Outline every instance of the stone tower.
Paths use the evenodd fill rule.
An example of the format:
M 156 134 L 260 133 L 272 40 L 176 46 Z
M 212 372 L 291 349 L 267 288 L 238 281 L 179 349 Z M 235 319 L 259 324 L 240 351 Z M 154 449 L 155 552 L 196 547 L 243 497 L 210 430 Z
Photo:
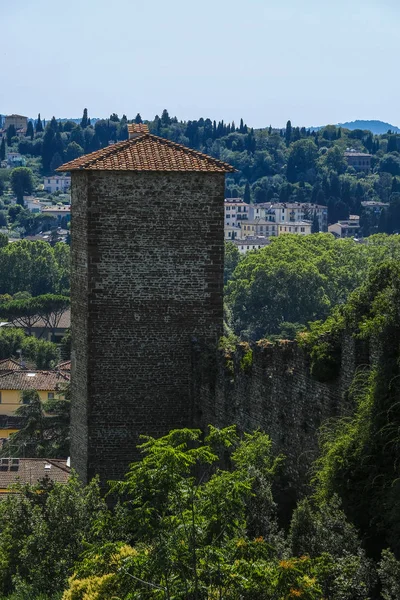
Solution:
M 129 464 L 137 455 L 136 446 L 142 433 L 159 436 L 176 427 L 190 426 L 196 423 L 192 396 L 191 359 L 193 339 L 213 346 L 222 333 L 223 317 L 224 173 L 235 171 L 229 165 L 149 133 L 146 125 L 129 125 L 129 139 L 77 159 L 60 167 L 59 171 L 70 171 L 72 179 L 72 275 L 71 298 L 73 346 L 72 365 L 71 464 L 85 482 L 98 473 L 102 483 L 123 476 Z

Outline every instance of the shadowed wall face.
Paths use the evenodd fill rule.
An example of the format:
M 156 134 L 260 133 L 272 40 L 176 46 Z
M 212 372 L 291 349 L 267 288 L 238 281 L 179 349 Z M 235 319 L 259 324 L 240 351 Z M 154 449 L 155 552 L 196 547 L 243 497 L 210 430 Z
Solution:
M 73 334 L 72 421 L 71 460 L 73 465 L 85 482 L 98 473 L 102 482 L 123 476 L 129 464 L 138 455 L 135 449 L 140 434 L 161 435 L 175 427 L 190 426 L 197 420 L 194 414 L 191 349 L 193 338 L 214 346 L 222 333 L 223 319 L 223 275 L 224 173 L 191 173 L 80 171 L 72 173 L 72 328 Z

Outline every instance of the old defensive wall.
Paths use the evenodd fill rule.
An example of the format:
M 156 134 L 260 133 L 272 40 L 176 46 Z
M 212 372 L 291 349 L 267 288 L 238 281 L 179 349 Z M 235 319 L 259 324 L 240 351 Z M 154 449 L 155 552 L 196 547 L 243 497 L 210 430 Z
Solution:
M 283 469 L 282 487 L 288 496 L 288 503 L 295 489 L 300 490 L 309 479 L 310 469 L 318 454 L 318 438 L 321 425 L 329 419 L 350 414 L 354 407 L 348 392 L 356 370 L 369 365 L 370 359 L 368 347 L 348 335 L 342 339 L 340 375 L 327 382 L 316 381 L 310 374 L 310 359 L 307 352 L 294 341 L 282 341 L 274 344 L 264 340 L 253 344 L 238 344 L 234 352 L 223 350 L 208 352 L 197 344 L 193 345 L 193 378 L 196 424 L 204 428 L 210 423 L 220 427 L 236 424 L 240 432 L 262 429 L 272 437 L 275 452 L 284 454 L 286 458 Z

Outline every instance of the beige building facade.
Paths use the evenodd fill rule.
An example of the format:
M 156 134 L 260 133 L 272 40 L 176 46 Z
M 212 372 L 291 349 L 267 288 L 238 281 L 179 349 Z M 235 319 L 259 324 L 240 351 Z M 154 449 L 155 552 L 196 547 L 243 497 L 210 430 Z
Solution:
M 4 128 L 4 129 L 8 129 L 9 126 L 13 125 L 17 131 L 22 129 L 25 133 L 26 132 L 28 124 L 28 118 L 25 116 L 14 114 L 5 117 Z

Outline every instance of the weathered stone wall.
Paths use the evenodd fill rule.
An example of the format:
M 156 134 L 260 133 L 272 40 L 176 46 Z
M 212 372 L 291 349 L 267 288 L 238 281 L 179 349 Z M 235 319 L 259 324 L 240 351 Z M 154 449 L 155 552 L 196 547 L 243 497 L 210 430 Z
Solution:
M 210 423 L 221 427 L 236 424 L 240 431 L 252 431 L 259 428 L 271 435 L 275 451 L 285 455 L 284 477 L 287 494 L 294 493 L 308 480 L 309 470 L 318 453 L 318 431 L 322 423 L 330 418 L 349 413 L 353 407 L 348 397 L 348 390 L 356 370 L 360 366 L 369 363 L 369 351 L 363 344 L 350 337 L 345 337 L 342 342 L 341 369 L 339 377 L 323 384 L 310 376 L 310 364 L 308 354 L 294 342 L 281 342 L 274 344 L 263 341 L 251 346 L 252 356 L 247 354 L 247 361 L 243 359 L 249 349 L 244 345 L 238 345 L 233 355 L 222 351 L 208 353 L 204 348 L 194 347 L 194 378 L 196 389 L 198 426 L 205 427 Z
M 128 465 L 137 455 L 135 448 L 142 433 L 158 436 L 175 427 L 190 426 L 195 422 L 193 397 L 192 358 L 191 348 L 194 339 L 214 346 L 222 333 L 223 313 L 223 273 L 224 173 L 103 172 L 86 171 L 72 173 L 72 296 L 71 300 L 73 345 L 71 463 L 85 481 L 98 473 L 102 481 L 122 477 Z

